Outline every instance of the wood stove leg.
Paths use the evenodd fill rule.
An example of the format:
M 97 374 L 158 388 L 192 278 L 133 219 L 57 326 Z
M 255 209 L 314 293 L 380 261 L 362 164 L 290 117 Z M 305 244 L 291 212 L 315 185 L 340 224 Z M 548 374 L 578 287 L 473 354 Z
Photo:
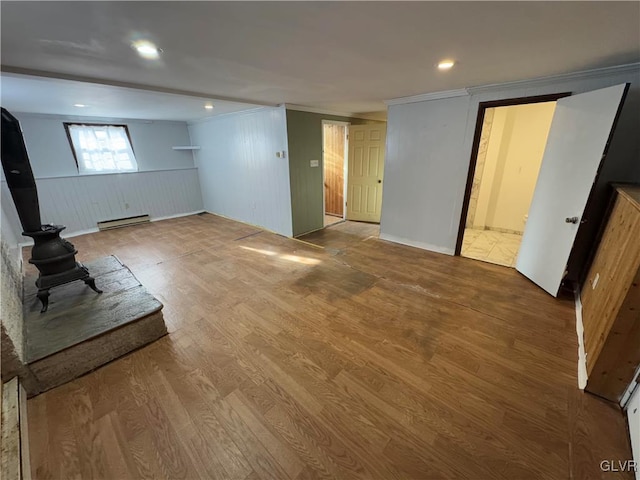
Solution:
M 36 295 L 39 300 L 41 301 L 42 305 L 41 313 L 43 313 L 47 311 L 48 307 L 49 289 L 47 288 L 45 289 L 39 289 Z
M 97 288 L 97 287 L 95 283 L 95 279 L 92 277 L 90 276 L 84 280 L 85 284 L 89 286 L 91 289 L 100 294 L 101 293 L 103 293 L 103 291 Z

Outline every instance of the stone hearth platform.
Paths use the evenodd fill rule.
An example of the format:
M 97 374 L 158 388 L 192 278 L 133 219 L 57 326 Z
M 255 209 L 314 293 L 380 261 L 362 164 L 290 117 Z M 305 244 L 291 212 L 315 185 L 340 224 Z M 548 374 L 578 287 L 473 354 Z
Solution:
M 167 333 L 162 314 L 163 305 L 141 285 L 131 271 L 114 256 L 108 256 L 86 264 L 97 285 L 105 293 L 97 294 L 81 281 L 77 281 L 51 289 L 48 312 L 40 313 L 41 304 L 36 296 L 35 276 L 27 277 L 24 283 L 24 318 L 25 358 L 28 368 L 36 379 L 36 384 L 27 393 L 32 396 L 72 380 L 109 362 L 158 339 Z

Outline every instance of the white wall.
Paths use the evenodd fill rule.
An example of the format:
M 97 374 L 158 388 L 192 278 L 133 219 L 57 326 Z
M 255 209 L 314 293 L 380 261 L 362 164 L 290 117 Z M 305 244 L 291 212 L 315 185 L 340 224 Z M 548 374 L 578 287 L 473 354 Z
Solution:
M 464 140 L 470 98 L 460 97 L 393 106 L 388 110 L 387 140 L 380 238 L 439 252 L 453 254 L 460 213 L 460 193 L 459 185 L 461 177 L 463 193 L 467 174 L 469 154 L 465 149 Z
M 219 116 L 206 121 L 189 124 L 189 131 L 193 144 L 202 148 L 195 152 L 205 210 L 268 229 L 286 236 L 292 236 L 292 221 L 288 158 L 278 158 L 275 152 L 287 150 L 286 112 L 284 107 L 267 108 Z
M 20 122 L 38 190 L 42 222 L 67 225 L 66 235 L 96 229 L 96 222 L 148 213 L 153 219 L 196 212 L 203 209 L 197 172 L 191 151 L 173 151 L 171 146 L 191 144 L 186 122 L 175 122 L 109 119 L 96 119 L 89 117 L 68 117 L 14 113 Z M 137 173 L 96 175 L 79 175 L 63 123 L 75 121 L 127 124 L 139 169 Z M 16 231 L 21 232 L 21 228 L 11 200 L 7 213 Z M 2 185 L 4 203 L 9 197 L 7 184 L 3 180 Z M 20 241 L 28 241 L 23 236 Z
M 522 233 L 525 225 L 524 218 L 528 212 L 533 195 L 555 106 L 554 102 L 502 107 L 495 109 L 487 153 L 474 220 L 474 227 Z
M 638 102 L 640 95 L 640 67 L 636 65 L 617 69 L 509 84 L 469 89 L 469 95 L 389 106 L 388 118 L 387 151 L 381 227 L 381 238 L 387 239 L 435 251 L 453 254 L 455 250 L 479 102 L 565 92 L 579 93 L 627 82 L 632 84 L 616 133 L 613 138 L 607 163 L 601 172 L 599 184 L 604 185 L 611 180 L 640 181 L 640 146 L 637 132 L 639 127 Z M 584 249 L 588 249 L 592 241 L 585 241 Z M 599 221 L 592 221 L 596 229 Z
M 102 123 L 125 124 L 128 128 L 139 171 L 150 171 L 171 169 L 194 168 L 194 159 L 190 151 L 175 151 L 170 147 L 191 144 L 186 122 L 131 120 L 27 114 L 23 113 L 13 113 L 20 122 L 35 178 L 44 178 L 70 176 L 78 176 L 78 171 L 63 124 L 67 122 L 81 121 L 93 123 Z

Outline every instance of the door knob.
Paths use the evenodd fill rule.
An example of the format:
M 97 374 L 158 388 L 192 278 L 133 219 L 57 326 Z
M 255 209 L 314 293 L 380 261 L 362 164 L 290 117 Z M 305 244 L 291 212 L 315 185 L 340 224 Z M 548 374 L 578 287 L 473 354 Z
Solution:
M 576 216 L 572 217 L 569 217 L 565 218 L 565 222 L 568 223 L 576 224 L 579 222 L 579 218 Z
M 379 178 L 377 182 L 380 183 L 381 183 L 381 181 Z

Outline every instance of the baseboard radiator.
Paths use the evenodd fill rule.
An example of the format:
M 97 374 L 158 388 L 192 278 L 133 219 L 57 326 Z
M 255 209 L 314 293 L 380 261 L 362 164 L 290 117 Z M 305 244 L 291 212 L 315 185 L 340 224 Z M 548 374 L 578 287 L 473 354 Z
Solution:
M 142 215 L 124 218 L 109 220 L 107 221 L 97 222 L 97 225 L 100 231 L 107 230 L 141 224 L 150 222 L 150 216 L 146 214 Z

